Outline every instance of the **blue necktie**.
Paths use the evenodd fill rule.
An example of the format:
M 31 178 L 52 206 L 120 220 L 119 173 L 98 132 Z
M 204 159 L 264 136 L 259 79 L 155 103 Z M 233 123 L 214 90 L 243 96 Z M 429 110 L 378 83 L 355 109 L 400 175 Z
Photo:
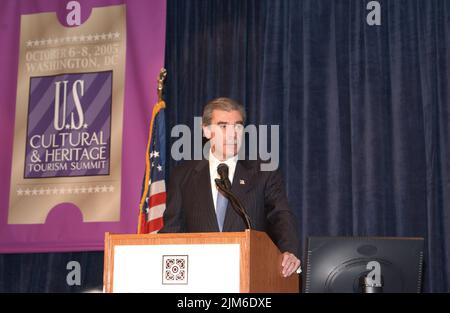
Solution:
M 223 226 L 224 221 L 228 203 L 228 199 L 218 190 L 216 207 L 216 211 L 217 219 L 220 231 L 222 232 Z

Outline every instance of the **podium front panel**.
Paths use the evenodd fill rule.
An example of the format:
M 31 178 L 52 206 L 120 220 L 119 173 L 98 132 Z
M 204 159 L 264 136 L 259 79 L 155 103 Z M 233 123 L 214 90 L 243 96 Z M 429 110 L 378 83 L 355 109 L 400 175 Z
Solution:
M 117 245 L 114 249 L 114 279 L 113 292 L 128 292 L 183 293 L 236 293 L 240 291 L 240 244 L 174 244 L 170 245 Z

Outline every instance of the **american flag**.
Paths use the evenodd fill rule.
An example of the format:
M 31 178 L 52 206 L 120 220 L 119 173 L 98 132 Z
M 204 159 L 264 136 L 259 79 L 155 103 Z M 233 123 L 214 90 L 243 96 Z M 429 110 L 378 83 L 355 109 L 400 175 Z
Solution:
M 142 189 L 138 226 L 138 234 L 151 233 L 155 233 L 163 227 L 163 214 L 166 207 L 165 161 L 165 138 L 166 134 L 165 119 L 165 105 L 164 101 L 160 101 L 154 106 L 150 126 L 149 138 L 146 156 L 146 169 Z

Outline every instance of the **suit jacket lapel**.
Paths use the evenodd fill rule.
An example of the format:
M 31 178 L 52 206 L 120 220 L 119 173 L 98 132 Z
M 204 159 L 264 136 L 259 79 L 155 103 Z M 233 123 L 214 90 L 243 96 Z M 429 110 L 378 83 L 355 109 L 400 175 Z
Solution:
M 246 193 L 252 188 L 252 178 L 254 174 L 254 171 L 250 162 L 243 160 L 239 160 L 236 165 L 236 167 L 234 175 L 231 189 L 234 195 L 243 203 L 245 198 Z M 232 207 L 230 202 L 227 208 L 224 224 L 223 230 L 226 231 L 234 230 L 233 226 L 238 226 L 236 225 L 242 218 Z
M 209 169 L 209 164 L 207 160 L 201 160 L 195 169 L 195 173 L 196 177 L 192 180 L 196 183 L 194 187 L 196 195 L 197 201 L 197 208 L 195 209 L 201 210 L 203 207 L 204 214 L 203 218 L 204 218 L 203 222 L 207 223 L 208 230 L 213 231 L 219 231 L 216 214 L 212 197 L 211 188 L 210 176 Z

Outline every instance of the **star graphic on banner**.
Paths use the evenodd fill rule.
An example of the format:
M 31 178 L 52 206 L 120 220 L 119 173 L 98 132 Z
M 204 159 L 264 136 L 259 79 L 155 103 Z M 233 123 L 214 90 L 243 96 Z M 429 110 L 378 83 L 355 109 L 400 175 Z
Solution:
M 78 41 L 78 37 L 77 36 L 73 36 L 72 39 L 73 43 L 74 42 Z
M 38 46 L 39 45 L 39 41 L 37 40 L 34 41 L 34 46 Z
M 93 187 L 89 186 L 88 189 L 88 193 L 92 193 L 93 191 Z
M 39 195 L 44 195 L 45 191 L 42 187 L 39 191 Z
M 72 194 L 73 193 L 73 189 L 69 187 L 67 190 L 68 194 Z
M 110 31 L 108 34 L 108 39 L 112 39 L 113 37 L 113 35 Z
M 94 35 L 94 40 L 99 40 L 100 36 L 97 34 Z
M 46 195 L 50 195 L 51 193 L 51 192 L 50 188 L 47 188 L 46 191 Z
M 94 189 L 95 193 L 101 192 L 100 191 L 100 187 L 98 186 L 97 185 Z
M 82 35 L 79 37 L 80 41 L 85 41 L 85 37 L 86 36 Z
M 92 41 L 93 37 L 90 33 L 86 38 L 87 38 L 87 41 Z
M 55 187 L 52 192 L 54 195 L 58 194 L 58 189 Z
M 154 152 L 154 157 L 157 158 L 155 157 L 159 157 L 159 152 L 157 151 Z
M 78 187 L 74 189 L 74 193 L 77 194 L 79 194 L 80 189 Z
M 107 186 L 104 185 L 101 190 L 103 192 L 107 192 Z
M 153 161 L 151 164 L 151 167 L 154 167 L 155 163 Z
M 153 158 L 154 155 L 152 150 L 150 153 L 150 158 Z
M 158 171 L 162 172 L 160 171 L 162 171 L 162 166 L 160 165 L 157 166 Z
M 22 196 L 24 192 L 20 187 L 17 191 L 17 195 L 20 196 Z
M 118 39 L 120 35 L 120 33 L 119 32 L 115 32 L 114 34 L 114 38 Z
M 81 189 L 81 193 L 86 193 L 87 190 L 85 186 L 84 185 Z
M 106 40 L 107 39 L 107 35 L 104 33 L 101 34 L 101 39 Z
M 30 190 L 27 188 L 25 191 L 25 195 L 27 196 L 30 195 Z
M 108 189 L 109 189 L 109 192 L 113 192 L 114 190 L 114 186 L 110 185 Z
M 36 189 L 33 189 L 32 191 L 32 195 L 37 195 L 38 193 Z
M 47 43 L 49 46 L 52 42 L 52 39 L 48 38 L 50 39 L 47 39 Z
M 30 40 L 28 40 L 26 44 L 28 46 L 26 47 L 31 47 L 33 44 L 34 43 Z

